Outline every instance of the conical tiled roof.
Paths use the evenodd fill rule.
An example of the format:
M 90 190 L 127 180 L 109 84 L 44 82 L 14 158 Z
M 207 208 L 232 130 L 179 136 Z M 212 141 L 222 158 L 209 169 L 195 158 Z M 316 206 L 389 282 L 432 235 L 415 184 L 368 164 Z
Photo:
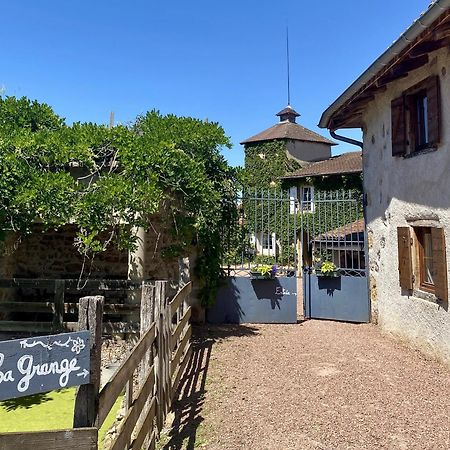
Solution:
M 241 142 L 243 144 L 265 141 L 278 140 L 283 139 L 304 141 L 311 142 L 322 143 L 330 145 L 337 145 L 336 143 L 298 124 L 286 121 L 277 124 Z
M 243 144 L 276 140 L 294 140 L 319 143 L 331 145 L 337 145 L 336 143 L 310 130 L 295 122 L 295 118 L 300 115 L 289 105 L 277 114 L 280 118 L 280 123 L 277 124 L 241 142 Z

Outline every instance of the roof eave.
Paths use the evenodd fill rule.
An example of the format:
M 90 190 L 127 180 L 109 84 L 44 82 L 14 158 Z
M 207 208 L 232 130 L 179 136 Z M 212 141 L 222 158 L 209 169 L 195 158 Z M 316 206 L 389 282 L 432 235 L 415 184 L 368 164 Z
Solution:
M 338 145 L 338 144 L 332 141 L 328 141 L 324 140 L 324 141 L 313 140 L 301 139 L 290 137 L 278 137 L 276 138 L 270 138 L 258 139 L 252 140 L 252 138 L 250 138 L 241 142 L 240 141 L 240 145 L 246 145 L 244 144 L 263 142 L 278 140 L 293 140 L 301 142 L 307 142 L 327 145 L 334 146 Z
M 344 175 L 350 174 L 361 173 L 362 173 L 362 169 L 357 169 L 359 170 L 352 170 L 337 172 L 328 172 L 312 174 L 298 175 L 293 174 L 280 177 L 280 179 L 297 179 L 312 178 L 322 176 Z

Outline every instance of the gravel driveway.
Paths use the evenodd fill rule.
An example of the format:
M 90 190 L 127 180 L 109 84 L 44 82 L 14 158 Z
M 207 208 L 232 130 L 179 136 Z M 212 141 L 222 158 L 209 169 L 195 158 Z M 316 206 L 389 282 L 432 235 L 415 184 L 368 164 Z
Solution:
M 196 329 L 196 346 L 191 365 L 183 381 L 180 399 L 176 405 L 173 427 L 162 442 L 162 449 L 250 450 L 330 449 L 450 450 L 450 369 L 428 359 L 388 336 L 383 336 L 378 328 L 372 325 L 357 325 L 324 321 L 308 321 L 295 325 L 270 325 L 203 327 Z

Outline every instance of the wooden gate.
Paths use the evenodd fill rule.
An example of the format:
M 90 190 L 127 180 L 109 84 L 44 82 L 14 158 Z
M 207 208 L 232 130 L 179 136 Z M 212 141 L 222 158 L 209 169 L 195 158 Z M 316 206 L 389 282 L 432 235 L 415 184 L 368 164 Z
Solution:
M 157 437 L 163 426 L 166 416 L 170 409 L 184 371 L 191 356 L 191 347 L 190 340 L 192 332 L 190 322 L 191 310 L 187 302 L 191 289 L 191 283 L 186 284 L 172 299 L 168 297 L 168 282 L 156 282 L 151 284 L 146 282 L 142 287 L 141 314 L 141 338 L 107 384 L 99 391 L 100 379 L 101 335 L 104 298 L 99 296 L 80 299 L 80 328 L 91 330 L 91 384 L 81 386 L 77 393 L 74 416 L 74 428 L 69 430 L 0 434 L 0 450 L 9 450 L 15 448 L 23 450 L 63 450 L 98 449 L 98 431 L 120 394 L 125 390 L 126 396 L 126 413 L 108 450 L 127 450 L 154 449 Z

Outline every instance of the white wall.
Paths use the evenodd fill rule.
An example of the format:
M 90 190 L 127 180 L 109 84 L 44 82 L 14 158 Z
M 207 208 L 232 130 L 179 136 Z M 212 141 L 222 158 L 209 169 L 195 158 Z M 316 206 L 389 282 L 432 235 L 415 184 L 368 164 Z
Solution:
M 365 113 L 363 164 L 364 168 L 364 187 L 368 197 L 367 217 L 368 221 L 369 259 L 372 307 L 373 317 L 384 330 L 393 333 L 429 354 L 450 363 L 450 312 L 435 302 L 411 296 L 403 295 L 399 283 L 397 244 L 397 227 L 409 225 L 408 219 L 416 218 L 435 219 L 445 230 L 448 269 L 450 266 L 450 58 L 448 49 L 443 49 L 430 55 L 430 64 L 411 73 L 408 77 L 389 84 L 385 92 L 378 94 Z M 391 156 L 391 100 L 397 97 L 406 89 L 432 74 L 440 74 L 441 98 L 441 144 L 437 151 L 408 158 Z
M 328 144 L 320 143 L 289 140 L 287 143 L 287 154 L 288 158 L 295 159 L 300 162 L 314 162 L 330 158 L 331 156 L 331 146 Z

